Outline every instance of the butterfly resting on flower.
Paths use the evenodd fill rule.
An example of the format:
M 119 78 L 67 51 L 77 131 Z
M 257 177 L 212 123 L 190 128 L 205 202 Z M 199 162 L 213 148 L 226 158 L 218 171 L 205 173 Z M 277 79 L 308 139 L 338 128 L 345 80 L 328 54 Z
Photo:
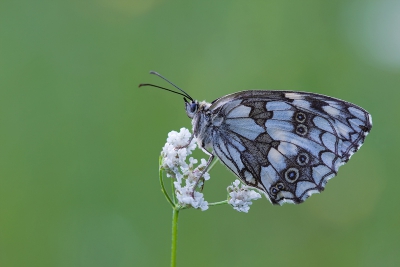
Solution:
M 210 156 L 204 172 L 216 157 L 247 185 L 258 189 L 264 193 L 271 203 L 281 205 L 286 202 L 296 204 L 301 203 L 311 195 L 323 191 L 328 180 L 336 175 L 340 166 L 346 163 L 350 158 L 361 146 L 372 127 L 372 119 L 370 114 L 361 107 L 348 102 L 327 96 L 305 92 L 258 90 L 251 90 L 238 92 L 221 97 L 210 103 L 204 101 L 200 102 L 192 98 L 184 91 L 156 72 L 150 72 L 164 79 L 182 92 L 176 92 L 163 87 L 150 84 L 142 84 L 167 90 L 184 96 L 186 114 L 192 119 L 193 135 L 204 152 Z

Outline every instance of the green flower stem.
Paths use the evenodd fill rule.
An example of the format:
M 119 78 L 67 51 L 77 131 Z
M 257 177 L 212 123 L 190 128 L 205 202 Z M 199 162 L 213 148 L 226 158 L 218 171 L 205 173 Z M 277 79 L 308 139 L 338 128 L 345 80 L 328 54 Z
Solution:
M 166 198 L 173 208 L 175 207 L 175 204 L 174 204 L 166 191 L 163 180 L 163 171 L 161 167 L 161 163 L 162 157 L 160 157 L 159 162 L 159 178 L 161 187 L 161 191 L 162 191 Z
M 175 267 L 176 265 L 176 253 L 177 239 L 177 235 L 178 217 L 180 208 L 179 206 L 174 208 L 173 209 L 172 228 L 172 235 L 171 254 L 171 267 Z
M 177 204 L 177 202 L 175 194 L 175 187 L 172 178 L 171 180 L 172 196 L 172 200 L 171 198 L 166 191 L 164 184 L 163 177 L 162 161 L 162 157 L 160 155 L 159 162 L 159 177 L 161 188 L 162 191 L 168 201 L 171 205 L 173 209 L 172 224 L 172 232 L 171 255 L 171 267 L 175 267 L 176 265 L 176 260 L 177 240 L 177 236 L 178 218 L 179 212 L 181 209 L 185 209 L 185 207 L 181 207 L 181 206 Z M 225 204 L 229 202 L 226 200 L 222 201 L 213 203 L 210 203 L 209 206 L 215 206 Z M 211 170 L 218 160 L 217 159 L 209 166 L 208 171 Z
M 209 166 L 207 171 L 209 172 L 219 160 L 218 157 L 215 157 L 214 161 L 212 162 L 210 166 Z
M 208 206 L 215 206 L 219 205 L 228 204 L 228 200 L 224 200 L 224 201 L 215 202 L 213 203 L 209 203 Z
M 175 190 L 174 179 L 170 179 L 171 181 L 172 195 L 172 199 L 173 203 L 177 203 L 176 194 Z

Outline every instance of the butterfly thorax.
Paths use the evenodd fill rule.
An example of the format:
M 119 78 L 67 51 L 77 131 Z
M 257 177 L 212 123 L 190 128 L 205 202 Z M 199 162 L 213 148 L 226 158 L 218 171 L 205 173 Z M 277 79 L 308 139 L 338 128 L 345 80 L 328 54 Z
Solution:
M 211 104 L 207 102 L 203 101 L 201 102 L 195 101 L 196 106 L 196 110 L 192 117 L 192 127 L 194 135 L 195 136 L 200 147 L 208 149 L 208 148 L 212 147 L 212 142 L 211 135 L 212 127 L 210 127 L 212 122 L 210 108 Z M 189 113 L 187 109 L 188 116 L 191 117 Z

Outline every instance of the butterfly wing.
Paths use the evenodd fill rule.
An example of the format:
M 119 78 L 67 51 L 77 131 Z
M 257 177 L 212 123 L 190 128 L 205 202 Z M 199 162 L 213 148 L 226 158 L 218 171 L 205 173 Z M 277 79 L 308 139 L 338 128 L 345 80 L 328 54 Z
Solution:
M 294 203 L 301 203 L 312 194 L 322 192 L 328 180 L 336 175 L 339 167 L 347 162 L 352 155 L 359 149 L 372 126 L 372 122 L 370 114 L 362 108 L 350 103 L 337 99 L 317 94 L 303 92 L 250 90 L 228 95 L 214 101 L 210 107 L 212 114 L 212 126 L 213 153 L 246 184 L 264 191 L 266 195 L 273 204 Z

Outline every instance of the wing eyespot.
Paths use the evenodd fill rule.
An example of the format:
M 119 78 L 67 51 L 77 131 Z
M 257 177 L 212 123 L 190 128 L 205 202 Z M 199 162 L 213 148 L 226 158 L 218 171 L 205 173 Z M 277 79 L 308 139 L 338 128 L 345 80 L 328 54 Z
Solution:
M 284 183 L 277 183 L 276 188 L 279 190 L 283 190 L 285 188 L 283 184 Z
M 309 155 L 307 153 L 301 152 L 303 153 L 299 153 L 298 157 L 297 155 L 296 161 L 300 166 L 304 166 L 308 164 L 310 159 Z
M 295 116 L 295 120 L 300 123 L 301 123 L 305 122 L 306 118 L 306 115 L 302 112 L 297 112 Z
M 272 187 L 271 187 L 270 191 L 272 195 L 276 196 L 275 195 L 280 191 L 274 186 Z
M 308 131 L 306 126 L 302 124 L 299 124 L 296 128 L 296 132 L 297 134 L 302 136 L 306 135 Z
M 297 181 L 300 175 L 299 170 L 296 168 L 290 167 L 292 168 L 288 168 L 285 172 L 285 180 L 290 183 L 293 183 Z

